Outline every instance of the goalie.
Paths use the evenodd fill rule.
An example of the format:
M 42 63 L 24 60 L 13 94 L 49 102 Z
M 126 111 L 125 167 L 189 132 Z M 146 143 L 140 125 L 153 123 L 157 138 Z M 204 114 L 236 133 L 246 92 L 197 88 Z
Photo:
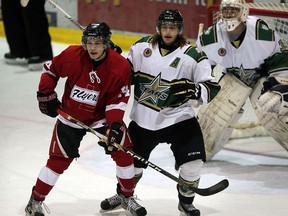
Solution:
M 212 66 L 220 65 L 224 68 L 223 75 L 220 79 L 221 90 L 211 103 L 200 108 L 198 114 L 199 121 L 202 128 L 205 142 L 206 154 L 207 160 L 211 159 L 228 141 L 232 132 L 232 127 L 238 120 L 243 112 L 242 108 L 244 104 L 249 97 L 257 117 L 262 125 L 267 131 L 284 149 L 288 150 L 288 52 L 283 43 L 276 32 L 269 28 L 265 21 L 253 16 L 249 16 L 249 10 L 244 0 L 222 0 L 220 7 L 220 21 L 214 24 L 201 34 L 196 42 L 197 46 L 206 53 Z

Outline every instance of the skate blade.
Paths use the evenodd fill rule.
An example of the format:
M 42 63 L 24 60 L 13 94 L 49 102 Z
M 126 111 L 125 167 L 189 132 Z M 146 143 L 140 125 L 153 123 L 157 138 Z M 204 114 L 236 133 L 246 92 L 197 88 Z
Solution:
M 97 215 L 106 216 L 132 216 L 132 215 L 129 211 L 122 209 L 123 210 L 118 210 L 112 209 L 114 210 L 102 210 L 101 212 L 101 209 Z
M 127 214 L 127 212 L 130 213 L 121 207 L 123 206 L 120 205 L 118 206 L 115 207 L 115 208 L 107 210 L 100 209 L 99 212 L 100 213 L 102 214 L 100 215 L 105 215 L 107 216 L 112 215 L 110 216 L 114 215 L 117 215 L 122 216 L 122 215 L 126 216 Z

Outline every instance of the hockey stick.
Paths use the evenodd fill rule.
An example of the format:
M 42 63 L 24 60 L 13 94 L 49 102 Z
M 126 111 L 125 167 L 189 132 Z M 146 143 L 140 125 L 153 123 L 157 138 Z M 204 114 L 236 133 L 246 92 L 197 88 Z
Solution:
M 46 0 L 47 2 L 51 4 L 53 8 L 56 8 L 63 13 L 65 17 L 75 25 L 81 30 L 83 31 L 86 29 L 81 25 L 71 16 L 58 5 L 53 1 L 51 0 Z M 20 3 L 22 7 L 26 7 L 28 5 L 29 1 L 30 0 L 20 0 Z
M 71 16 L 66 12 L 58 5 L 53 1 L 51 0 L 46 0 L 47 2 L 51 4 L 53 8 L 56 8 L 61 11 L 68 20 L 69 20 L 81 30 L 83 31 L 86 29 L 81 25 Z M 20 0 L 20 3 L 22 7 L 26 7 L 28 5 L 29 1 L 30 0 Z
M 53 1 L 51 0 L 45 0 L 52 5 L 52 7 L 56 8 L 63 13 L 65 17 L 80 29 L 80 30 L 84 31 L 86 29 L 71 16 L 58 5 Z M 122 49 L 118 46 L 114 44 L 112 40 L 110 40 L 110 45 L 114 50 L 120 54 L 122 53 Z
M 198 32 L 197 37 L 198 37 L 203 33 L 204 29 L 204 24 L 203 23 L 199 23 Z
M 86 29 L 81 25 L 71 16 L 66 12 L 58 5 L 53 1 L 51 0 L 45 0 L 52 5 L 52 7 L 56 8 L 63 13 L 65 17 L 75 25 L 81 30 L 83 31 Z
M 188 185 L 180 180 L 175 176 L 166 171 L 154 164 L 137 154 L 118 144 L 115 144 L 118 149 L 119 150 L 124 152 L 145 164 L 157 171 L 168 177 L 178 183 L 183 185 L 198 194 L 202 196 L 209 196 L 217 193 L 222 191 L 228 187 L 229 183 L 227 179 L 225 179 L 221 181 L 214 185 L 207 188 L 199 188 Z M 96 131 L 92 128 L 88 126 L 80 121 L 69 115 L 63 111 L 59 109 L 57 111 L 59 115 L 60 115 L 69 121 L 83 128 L 97 136 L 100 140 L 107 141 L 107 137 L 100 133 Z

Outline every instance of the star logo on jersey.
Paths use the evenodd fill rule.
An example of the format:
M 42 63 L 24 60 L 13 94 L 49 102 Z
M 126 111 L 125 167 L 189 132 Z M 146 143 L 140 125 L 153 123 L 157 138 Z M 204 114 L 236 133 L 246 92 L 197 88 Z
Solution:
M 146 101 L 150 99 L 154 104 L 155 105 L 157 104 L 159 99 L 161 100 L 165 100 L 168 96 L 168 94 L 164 92 L 168 90 L 170 86 L 161 84 L 161 73 L 158 74 L 150 83 L 146 84 L 142 83 L 140 87 L 140 88 L 142 92 L 141 96 L 139 98 L 139 102 Z
M 242 64 L 241 65 L 238 72 L 239 78 L 249 86 L 251 86 L 253 83 L 255 79 L 256 78 L 260 76 L 258 75 L 257 77 L 256 71 L 253 69 L 247 69 L 245 70 Z

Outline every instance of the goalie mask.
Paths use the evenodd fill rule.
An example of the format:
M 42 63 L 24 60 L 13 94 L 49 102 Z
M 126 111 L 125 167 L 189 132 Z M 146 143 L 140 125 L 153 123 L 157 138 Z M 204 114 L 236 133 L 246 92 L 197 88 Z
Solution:
M 241 23 L 245 23 L 247 19 L 247 17 L 249 13 L 249 9 L 247 5 L 246 4 L 245 0 L 222 0 L 220 6 L 220 11 L 219 11 L 223 24 L 224 22 L 225 27 L 228 32 L 232 31 Z
M 86 28 L 83 33 L 82 40 L 82 46 L 86 46 L 88 37 L 89 38 L 92 38 L 98 40 L 102 40 L 103 44 L 107 46 L 108 47 L 110 47 L 110 42 L 111 34 L 112 34 L 109 27 L 106 23 L 102 22 L 103 23 L 95 23 L 91 22 Z
M 175 25 L 178 27 L 179 31 L 179 35 L 183 34 L 184 27 L 183 22 L 183 18 L 181 14 L 178 10 L 174 10 L 170 9 L 171 10 L 163 10 L 159 16 L 158 20 L 157 21 L 156 30 L 159 35 L 161 26 L 166 25 Z

